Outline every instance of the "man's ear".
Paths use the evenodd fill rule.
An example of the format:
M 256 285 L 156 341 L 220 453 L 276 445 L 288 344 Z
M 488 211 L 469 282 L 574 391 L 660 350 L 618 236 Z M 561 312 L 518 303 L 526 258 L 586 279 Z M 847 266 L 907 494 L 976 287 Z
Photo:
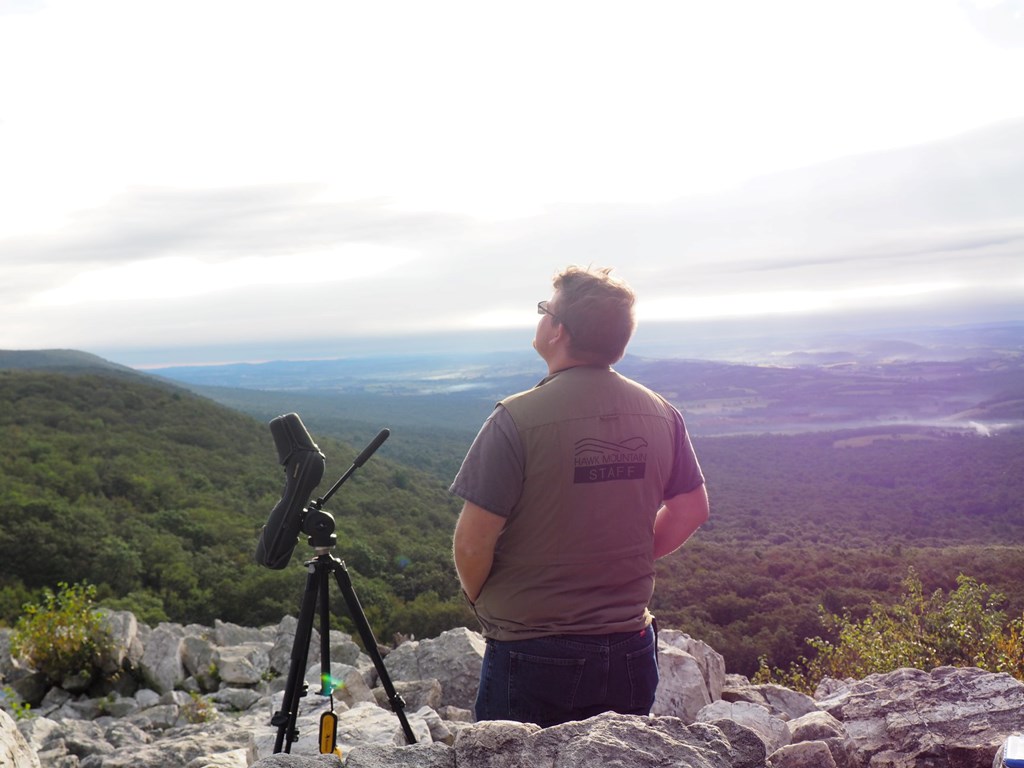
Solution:
M 552 323 L 552 334 L 549 340 L 553 343 L 567 343 L 569 338 L 569 334 L 565 325 L 560 322 Z

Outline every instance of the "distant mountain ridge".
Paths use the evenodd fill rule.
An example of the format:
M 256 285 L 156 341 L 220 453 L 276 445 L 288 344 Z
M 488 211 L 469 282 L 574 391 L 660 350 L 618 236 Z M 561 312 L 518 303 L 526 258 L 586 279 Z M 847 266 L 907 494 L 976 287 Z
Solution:
M 983 346 L 973 331 L 962 339 L 961 356 L 940 354 L 919 341 L 890 338 L 833 340 L 846 346 L 823 346 L 770 355 L 772 364 L 626 356 L 615 369 L 660 392 L 683 411 L 692 432 L 703 435 L 806 432 L 871 426 L 991 431 L 1024 425 L 1024 325 L 1018 338 L 1002 325 L 987 336 L 992 346 Z M 329 418 L 349 410 L 356 418 L 386 420 L 391 412 L 405 415 L 407 424 L 473 433 L 498 399 L 533 386 L 547 373 L 536 354 L 531 350 L 513 353 L 424 355 L 398 355 L 364 358 L 165 368 L 152 371 L 233 407 L 266 416 L 259 404 L 291 402 L 293 409 Z
M 67 372 L 93 370 L 113 371 L 138 375 L 137 371 L 129 367 L 114 363 L 91 353 L 69 349 L 45 349 L 43 350 L 0 350 L 0 369 L 45 370 Z

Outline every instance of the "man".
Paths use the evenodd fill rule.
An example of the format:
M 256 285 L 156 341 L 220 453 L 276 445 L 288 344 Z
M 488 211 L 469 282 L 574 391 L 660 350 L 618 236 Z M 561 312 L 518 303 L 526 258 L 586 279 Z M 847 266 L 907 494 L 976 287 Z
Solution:
M 479 619 L 487 644 L 475 708 L 476 719 L 508 719 L 548 726 L 609 711 L 649 715 L 658 682 L 655 629 L 647 605 L 654 588 L 654 560 L 678 549 L 709 516 L 703 478 L 679 412 L 655 393 L 613 371 L 635 327 L 632 289 L 605 270 L 571 267 L 555 277 L 553 298 L 538 303 L 539 321 L 533 346 L 548 365 L 548 375 L 536 388 L 502 400 L 483 425 L 450 489 L 465 501 L 454 535 L 453 554 L 461 584 Z

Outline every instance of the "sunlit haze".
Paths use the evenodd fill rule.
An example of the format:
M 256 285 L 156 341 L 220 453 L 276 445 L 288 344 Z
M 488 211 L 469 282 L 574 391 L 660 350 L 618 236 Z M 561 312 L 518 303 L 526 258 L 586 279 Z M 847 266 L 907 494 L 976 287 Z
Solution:
M 0 7 L 0 118 L 0 349 L 77 348 L 130 364 L 278 357 L 290 346 L 343 355 L 347 340 L 511 328 L 530 328 L 555 272 L 570 263 L 610 265 L 637 290 L 639 322 L 901 313 L 963 321 L 1024 320 L 1024 10 L 1019 0 L 909 0 L 905 2 L 515 2 L 201 2 L 189 0 L 14 0 Z

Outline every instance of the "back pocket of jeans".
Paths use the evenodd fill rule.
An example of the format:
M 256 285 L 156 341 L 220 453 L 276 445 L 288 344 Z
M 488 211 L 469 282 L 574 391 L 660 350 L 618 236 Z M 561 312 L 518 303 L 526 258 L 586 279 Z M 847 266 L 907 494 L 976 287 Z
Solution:
M 650 647 L 629 653 L 626 657 L 626 664 L 630 685 L 630 707 L 635 710 L 646 710 L 648 713 L 653 706 L 659 681 L 659 673 L 656 659 Z
M 583 675 L 585 658 L 553 658 L 510 652 L 509 707 L 512 718 L 524 722 L 531 722 L 543 726 L 571 719 L 576 693 Z

